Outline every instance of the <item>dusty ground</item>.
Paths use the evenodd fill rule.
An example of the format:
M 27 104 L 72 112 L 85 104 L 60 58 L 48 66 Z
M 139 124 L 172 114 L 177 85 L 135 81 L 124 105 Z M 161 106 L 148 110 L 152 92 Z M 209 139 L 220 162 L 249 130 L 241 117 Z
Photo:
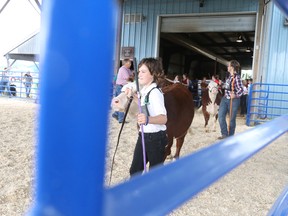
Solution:
M 193 199 L 188 202 L 171 213 L 170 216 L 186 215 L 201 216 L 199 215 L 220 216 L 228 215 L 259 216 L 266 215 L 276 199 L 284 188 L 288 183 L 288 168 L 287 152 L 288 134 L 286 134 L 271 144 L 252 158 L 230 173 Z M 34 182 L 35 154 L 35 147 L 38 105 L 30 100 L 8 99 L 10 98 L 0 97 L 0 144 L 1 148 L 0 155 L 0 216 L 15 216 L 24 215 L 33 201 L 32 190 Z M 129 167 L 131 162 L 137 134 L 134 123 L 130 121 L 124 128 L 116 155 L 111 186 L 120 183 L 129 179 Z M 216 132 L 205 134 L 203 127 L 203 117 L 200 115 L 196 115 L 192 125 L 192 134 L 188 134 L 181 152 L 182 156 L 195 152 L 197 150 L 210 145 L 216 141 L 216 137 L 219 136 L 219 126 Z M 115 120 L 111 119 L 108 133 L 109 138 L 106 179 L 106 186 L 110 176 L 111 156 L 114 152 L 120 126 Z M 239 117 L 237 120 L 237 134 L 250 128 L 245 125 L 245 119 Z M 248 146 L 253 144 L 247 141 Z

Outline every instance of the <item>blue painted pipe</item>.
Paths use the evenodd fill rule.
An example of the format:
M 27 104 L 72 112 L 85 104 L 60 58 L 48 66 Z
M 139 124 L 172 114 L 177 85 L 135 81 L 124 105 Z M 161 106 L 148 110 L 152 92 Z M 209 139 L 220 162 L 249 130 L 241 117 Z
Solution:
M 114 22 L 113 17 L 115 10 L 112 0 L 99 1 L 89 0 L 78 1 L 60 0 L 44 1 L 43 5 L 41 38 L 43 42 L 41 49 L 40 69 L 41 67 L 40 102 L 41 106 L 40 110 L 39 137 L 37 147 L 37 155 L 36 192 L 35 203 L 28 215 L 67 215 L 71 216 L 88 215 L 102 215 L 105 150 L 108 114 L 110 101 L 110 93 L 113 71 Z
M 287 216 L 288 214 L 288 185 L 287 185 L 275 202 L 273 206 L 270 210 L 267 216 Z

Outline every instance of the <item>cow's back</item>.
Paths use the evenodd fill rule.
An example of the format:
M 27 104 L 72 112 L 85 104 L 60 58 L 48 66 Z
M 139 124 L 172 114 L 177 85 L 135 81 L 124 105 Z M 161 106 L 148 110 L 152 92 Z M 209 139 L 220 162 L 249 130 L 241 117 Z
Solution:
M 165 105 L 167 112 L 168 121 L 167 122 L 167 133 L 171 135 L 176 138 L 181 136 L 186 133 L 190 126 L 192 122 L 194 115 L 194 104 L 192 95 L 190 91 L 184 86 L 180 84 L 176 84 L 168 86 L 162 88 L 164 95 L 165 101 Z

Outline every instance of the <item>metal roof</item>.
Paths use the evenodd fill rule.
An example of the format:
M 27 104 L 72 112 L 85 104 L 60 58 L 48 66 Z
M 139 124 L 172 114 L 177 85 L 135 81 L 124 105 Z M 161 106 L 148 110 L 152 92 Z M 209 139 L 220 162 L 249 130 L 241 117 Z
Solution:
M 31 61 L 39 62 L 40 45 L 39 40 L 39 32 L 35 33 L 26 39 L 14 48 L 5 54 L 4 56 L 8 59 L 20 60 Z

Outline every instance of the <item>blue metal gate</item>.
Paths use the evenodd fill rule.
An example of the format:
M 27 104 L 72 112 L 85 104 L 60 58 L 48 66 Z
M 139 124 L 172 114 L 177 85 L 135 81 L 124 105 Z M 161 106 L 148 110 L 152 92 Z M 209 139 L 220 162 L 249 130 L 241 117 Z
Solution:
M 247 113 L 246 124 L 249 126 L 254 123 L 254 125 L 264 122 L 268 121 L 276 117 L 283 115 L 288 114 L 288 85 L 282 84 L 255 83 L 251 87 L 249 92 L 247 109 Z

